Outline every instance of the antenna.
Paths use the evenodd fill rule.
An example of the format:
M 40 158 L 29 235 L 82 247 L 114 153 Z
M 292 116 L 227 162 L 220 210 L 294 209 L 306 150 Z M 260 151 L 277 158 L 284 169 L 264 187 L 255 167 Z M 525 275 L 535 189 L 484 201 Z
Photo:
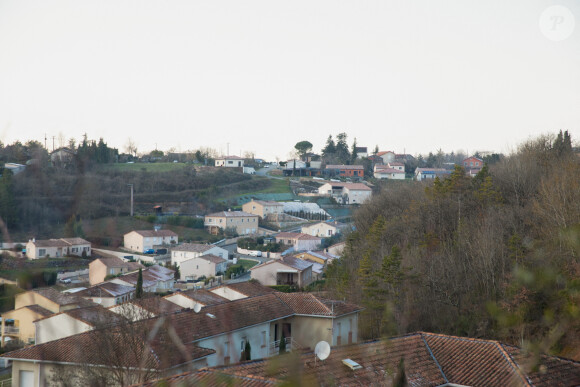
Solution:
M 323 360 L 327 359 L 330 354 L 331 350 L 331 348 L 328 342 L 324 341 L 321 341 L 316 344 L 315 349 L 315 356 L 316 354 L 315 362 L 316 364 L 316 358 L 317 358 L 323 361 Z
M 202 307 L 201 304 L 197 303 L 196 302 L 193 308 L 193 309 L 195 313 L 199 313 Z

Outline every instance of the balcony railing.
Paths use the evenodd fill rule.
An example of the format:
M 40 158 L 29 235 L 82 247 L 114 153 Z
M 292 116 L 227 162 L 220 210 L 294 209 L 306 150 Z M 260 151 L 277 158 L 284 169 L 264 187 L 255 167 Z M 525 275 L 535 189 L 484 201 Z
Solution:
M 11 326 L 4 326 L 4 334 L 19 334 L 19 327 Z
M 293 337 L 286 337 L 284 340 L 286 344 L 286 352 L 289 352 L 300 349 L 301 347 L 296 341 L 291 338 Z M 276 341 L 275 341 L 270 344 L 269 353 L 271 356 L 279 353 L 279 349 L 281 341 L 282 340 L 278 340 Z

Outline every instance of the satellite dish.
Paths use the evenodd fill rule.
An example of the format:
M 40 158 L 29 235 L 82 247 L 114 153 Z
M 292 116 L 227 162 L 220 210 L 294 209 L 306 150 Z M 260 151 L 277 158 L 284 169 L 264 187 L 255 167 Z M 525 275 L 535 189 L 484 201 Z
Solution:
M 327 359 L 330 354 L 331 350 L 331 348 L 327 341 L 321 341 L 316 344 L 315 349 L 315 355 L 316 355 L 318 359 L 323 360 Z
M 193 310 L 196 312 L 194 313 L 199 313 L 202 307 L 201 304 L 197 303 L 196 302 L 193 308 Z

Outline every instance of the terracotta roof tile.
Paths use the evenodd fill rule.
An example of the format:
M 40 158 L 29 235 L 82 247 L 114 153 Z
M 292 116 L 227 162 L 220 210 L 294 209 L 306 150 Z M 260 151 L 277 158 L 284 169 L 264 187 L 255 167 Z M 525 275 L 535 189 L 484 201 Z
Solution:
M 79 298 L 75 295 L 67 294 L 62 293 L 52 288 L 37 288 L 32 291 L 62 306 L 65 305 L 75 304 L 80 302 Z
M 263 285 L 256 281 L 245 281 L 247 282 L 242 282 L 223 285 L 224 286 L 243 294 L 248 297 L 252 297 L 274 293 L 278 292 L 277 291 L 269 287 Z
M 215 264 L 219 264 L 225 262 L 227 262 L 227 260 L 215 255 L 211 254 L 207 254 L 199 257 L 197 258 L 202 259 L 203 259 Z
M 360 170 L 364 169 L 364 166 L 360 165 L 326 165 L 326 169 L 336 169 L 355 170 Z
M 251 387 L 266 387 L 275 386 L 281 384 L 276 380 L 271 378 L 252 376 L 242 376 L 225 374 L 215 370 L 207 369 L 194 372 L 188 372 L 167 378 L 144 383 L 133 387 L 142 387 L 174 386 L 179 387 L 200 385 L 205 387 L 224 386 Z

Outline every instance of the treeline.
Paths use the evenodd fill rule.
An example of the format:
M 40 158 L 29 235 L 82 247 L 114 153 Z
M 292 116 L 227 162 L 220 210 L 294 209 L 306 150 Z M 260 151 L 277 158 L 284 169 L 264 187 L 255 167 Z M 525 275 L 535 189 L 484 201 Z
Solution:
M 541 350 L 578 358 L 580 345 L 580 181 L 579 156 L 573 153 L 569 134 L 555 136 L 545 136 L 523 144 L 518 151 L 483 169 L 471 180 L 458 165 L 449 177 L 429 183 L 404 184 L 383 191 L 355 213 L 356 231 L 349 235 L 342 259 L 334 261 L 327 271 L 327 289 L 340 297 L 365 306 L 360 326 L 362 338 L 371 338 L 420 330 L 474 337 L 494 338 L 521 345 L 528 342 L 541 343 Z
M 65 230 L 71 236 L 80 234 L 78 227 L 80 219 L 92 219 L 110 216 L 128 215 L 130 211 L 130 188 L 127 184 L 133 184 L 134 194 L 134 214 L 152 214 L 154 205 L 161 205 L 165 210 L 169 207 L 186 214 L 200 214 L 227 209 L 226 205 L 217 201 L 218 196 L 233 194 L 237 192 L 263 188 L 270 183 L 267 179 L 254 180 L 249 176 L 225 168 L 199 172 L 190 164 L 169 172 L 131 171 L 122 171 L 115 168 L 100 168 L 65 170 L 58 168 L 29 168 L 16 176 L 5 175 L 0 180 L 0 215 L 11 232 L 25 232 L 39 237 L 51 236 L 51 226 L 59 224 L 66 225 Z

